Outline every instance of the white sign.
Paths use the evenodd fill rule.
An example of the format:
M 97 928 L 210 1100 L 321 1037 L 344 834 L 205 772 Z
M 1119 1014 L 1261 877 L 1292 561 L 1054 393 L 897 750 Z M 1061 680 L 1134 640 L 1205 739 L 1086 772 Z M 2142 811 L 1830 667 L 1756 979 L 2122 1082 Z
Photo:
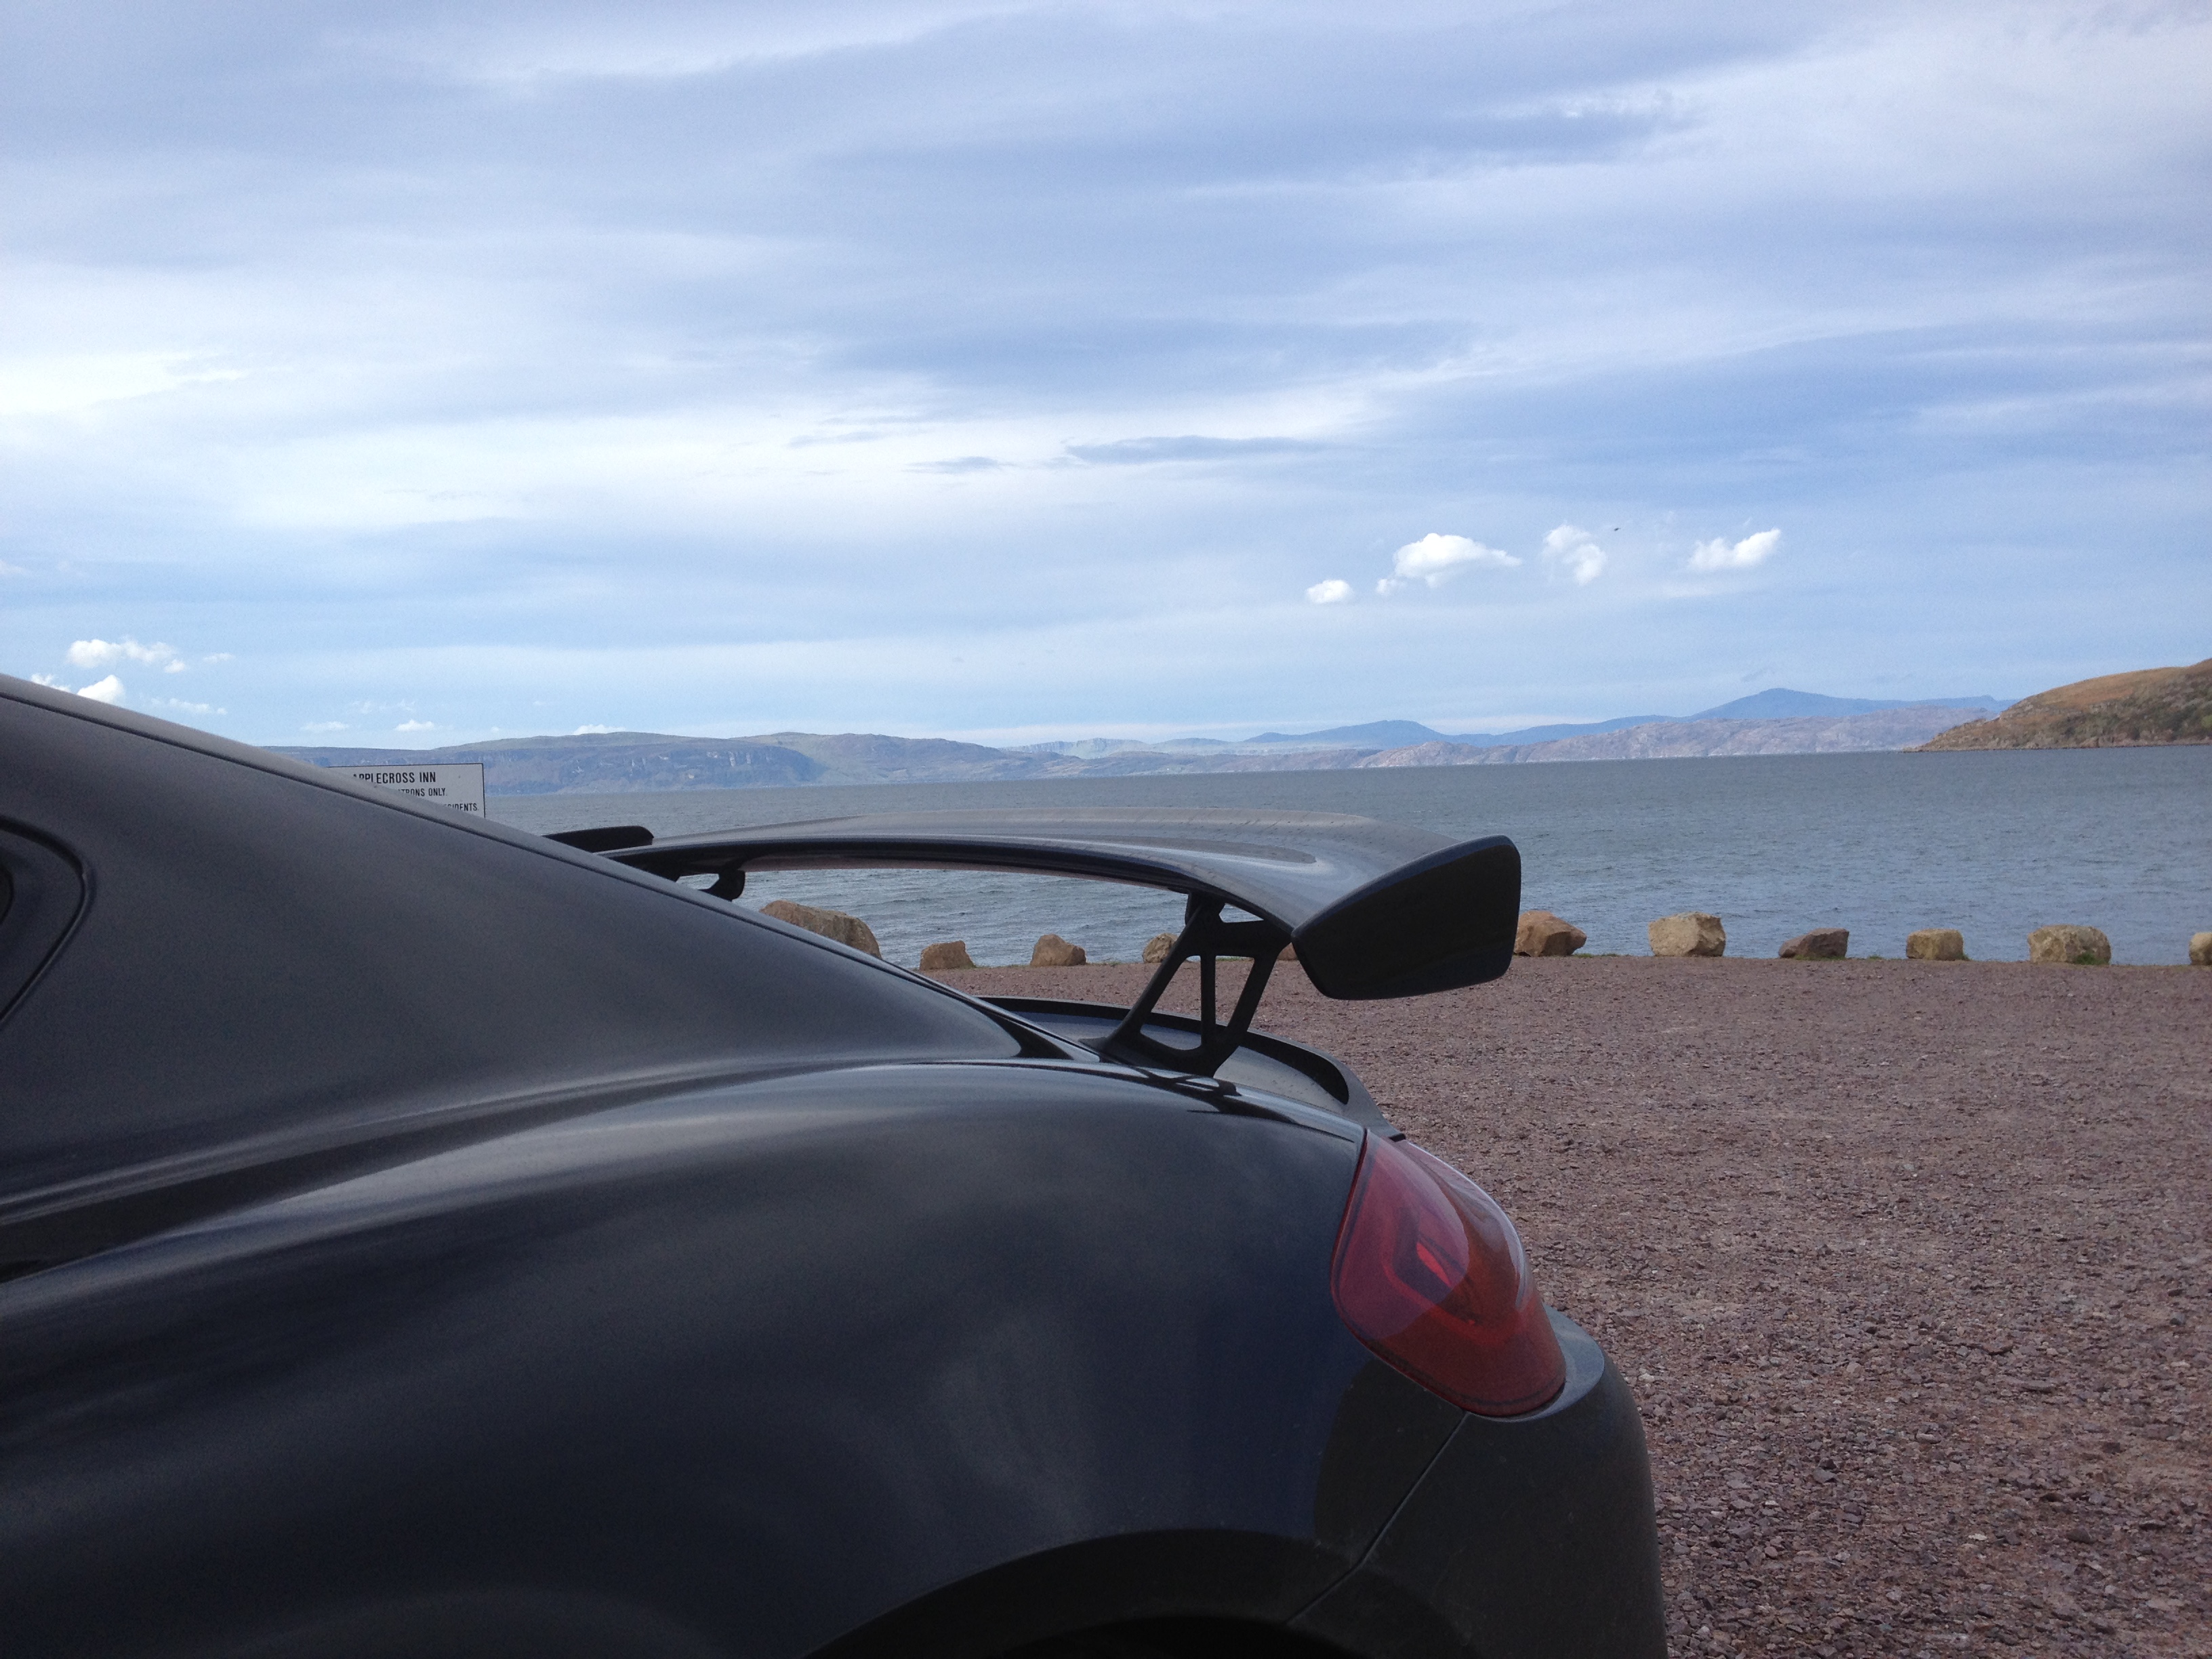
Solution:
M 482 816 L 484 812 L 484 766 L 479 763 L 439 763 L 428 765 L 394 765 L 333 767 L 328 769 L 377 788 L 416 797 L 425 802 Z

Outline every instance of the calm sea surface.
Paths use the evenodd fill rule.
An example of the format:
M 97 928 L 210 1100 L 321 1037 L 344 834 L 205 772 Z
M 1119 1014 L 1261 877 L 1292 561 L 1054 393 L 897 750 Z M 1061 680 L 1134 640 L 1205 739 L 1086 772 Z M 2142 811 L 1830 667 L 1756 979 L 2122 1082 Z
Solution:
M 1525 907 L 1552 908 L 1588 932 L 1589 951 L 1644 953 L 1647 921 L 1680 910 L 1711 910 L 1725 920 L 1730 955 L 1771 955 L 1785 938 L 1814 927 L 1848 927 L 1853 955 L 1900 956 L 1914 927 L 1959 927 L 1972 957 L 2022 959 L 2029 929 L 2050 922 L 2086 922 L 2106 932 L 2118 962 L 2185 963 L 2190 934 L 2212 929 L 2212 745 L 2154 749 L 1781 757 L 964 784 L 493 798 L 490 816 L 532 832 L 635 822 L 664 835 L 859 813 L 1013 806 L 1237 806 L 1352 813 L 1422 827 L 1458 839 L 1503 832 L 1522 850 Z M 1036 936 L 1049 930 L 1083 945 L 1094 960 L 1135 959 L 1148 936 L 1179 925 L 1179 898 L 1100 883 L 951 872 L 784 872 L 754 877 L 744 903 L 787 897 L 854 912 L 868 921 L 890 958 L 912 965 L 927 942 L 962 938 L 978 963 L 1026 962 Z

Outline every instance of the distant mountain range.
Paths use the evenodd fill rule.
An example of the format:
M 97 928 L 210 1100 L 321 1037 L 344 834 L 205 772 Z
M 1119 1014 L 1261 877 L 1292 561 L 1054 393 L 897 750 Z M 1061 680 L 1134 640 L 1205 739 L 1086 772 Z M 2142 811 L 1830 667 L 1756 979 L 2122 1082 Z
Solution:
M 1661 720 L 1523 744 L 1474 745 L 1437 743 L 1387 751 L 1358 764 L 1384 766 L 1449 765 L 1565 761 L 1686 758 L 1888 750 L 1913 747 L 1965 720 L 1983 719 L 1979 710 L 1960 707 L 1911 705 L 1844 716 Z
M 1085 757 L 1133 749 L 1212 753 L 1252 751 L 1290 746 L 1309 749 L 1356 748 L 1376 751 L 1437 743 L 1481 747 L 1522 746 L 1653 724 L 1844 717 L 1910 708 L 1936 708 L 1996 711 L 2007 706 L 1996 698 L 1978 695 L 1909 701 L 1845 698 L 1776 688 L 1686 716 L 1638 714 L 1589 723 L 1547 725 L 1503 732 L 1448 734 L 1412 720 L 1383 720 L 1301 733 L 1263 732 L 1248 739 L 1178 738 L 1153 743 L 1128 739 L 1097 739 L 1030 745 L 1018 752 L 1048 752 Z
M 718 788 L 1307 770 L 1893 750 L 1913 746 L 2004 706 L 1986 696 L 1915 702 L 1838 698 L 1776 689 L 1689 716 L 1636 716 L 1498 733 L 1446 735 L 1415 721 L 1388 720 L 1304 733 L 1264 732 L 1244 741 L 1186 738 L 1152 744 L 1104 738 L 1005 749 L 955 741 L 869 734 L 774 733 L 724 739 L 632 732 L 538 736 L 430 749 L 283 746 L 276 751 L 320 765 L 483 762 L 489 794 L 605 793 Z

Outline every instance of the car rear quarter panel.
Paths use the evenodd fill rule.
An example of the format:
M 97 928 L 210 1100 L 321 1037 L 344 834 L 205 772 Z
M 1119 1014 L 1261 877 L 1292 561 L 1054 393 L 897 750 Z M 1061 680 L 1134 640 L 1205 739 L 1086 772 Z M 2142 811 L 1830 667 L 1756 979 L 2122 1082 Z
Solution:
M 1025 1561 L 1063 1561 L 999 1601 L 1001 1641 L 1156 1611 L 1288 1618 L 1353 1564 L 1459 1417 L 1371 1361 L 1340 1324 L 1327 1292 L 1330 1247 L 1357 1157 L 1357 1133 L 1228 1114 L 1167 1089 L 1050 1065 L 871 1066 L 722 1090 L 553 1124 L 252 1209 L 0 1285 L 0 1590 L 13 1653 L 129 1655 L 344 1651 L 384 1631 L 530 1630 L 529 1651 L 803 1654 L 973 1577 Z M 915 1648 L 973 1639 L 944 1621 Z

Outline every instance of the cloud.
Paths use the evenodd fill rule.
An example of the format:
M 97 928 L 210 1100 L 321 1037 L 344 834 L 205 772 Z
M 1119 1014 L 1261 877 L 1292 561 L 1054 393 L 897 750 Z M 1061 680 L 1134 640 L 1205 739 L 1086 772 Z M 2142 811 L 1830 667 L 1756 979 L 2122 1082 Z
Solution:
M 333 720 L 307 722 L 301 728 L 307 732 L 323 733 L 343 731 L 350 729 L 346 723 Z
M 228 712 L 208 703 L 193 702 L 175 698 L 156 698 L 152 700 L 153 705 L 198 714 Z
M 401 723 L 393 729 L 398 732 L 405 732 L 433 730 L 436 729 L 434 723 L 418 720 L 410 720 Z
M 586 724 L 575 728 L 572 735 L 592 735 L 610 733 L 613 729 L 611 726 L 605 724 Z
M 112 667 L 127 660 L 161 666 L 167 672 L 183 672 L 185 666 L 174 648 L 166 644 L 142 645 L 128 636 L 118 643 L 95 638 L 74 641 L 64 654 L 70 665 L 81 668 Z
M 1693 571 L 1708 573 L 1757 567 L 1778 549 L 1782 532 L 1776 528 L 1755 533 L 1731 544 L 1724 538 L 1699 542 L 1694 547 L 1686 568 Z
M 1283 436 L 1267 436 L 1237 439 L 1188 434 L 1174 436 L 1149 436 L 1097 444 L 1066 445 L 1066 455 L 1090 465 L 1121 465 L 1227 459 L 1249 456 L 1261 457 L 1309 452 L 1323 447 L 1312 442 Z
M 916 472 L 953 475 L 1005 470 L 1008 464 L 987 455 L 969 455 L 946 459 L 915 464 L 908 470 Z
M 1388 596 L 1419 580 L 1437 587 L 1458 570 L 1469 566 L 1516 567 L 1522 562 L 1514 556 L 1463 537 L 1431 532 L 1419 540 L 1398 548 L 1394 556 L 1394 576 L 1378 581 L 1376 592 Z
M 2100 662 L 2183 661 L 2186 617 L 2212 614 L 2202 507 L 2172 485 L 2199 439 L 2203 252 L 2172 204 L 2202 198 L 2203 84 L 2212 14 L 2171 3 L 1833 9 L 1750 5 L 1400 8 L 834 0 L 818 6 L 16 7 L 14 53 L 45 93 L 11 105 L 6 558 L 33 574 L 0 580 L 25 666 L 54 659 L 86 621 L 199 644 L 182 648 L 197 690 L 220 676 L 238 735 L 284 742 L 315 710 L 413 695 L 440 708 L 440 735 L 616 702 L 627 724 L 960 729 L 1696 708 L 1741 637 L 1854 665 L 1867 690 L 2027 690 L 2075 671 L 2021 665 L 2022 638 Z M 1751 590 L 1693 646 L 1637 564 L 1596 597 L 1534 526 L 1563 504 L 1669 535 L 1660 565 L 1751 512 L 1856 550 L 1849 594 L 1698 572 L 1683 588 Z M 1395 544 L 1376 527 L 1460 522 L 1527 547 L 1549 580 L 1508 570 L 1399 595 L 1364 614 Z M 1305 663 L 1282 652 L 1284 607 L 1321 562 L 1348 578 L 1364 622 L 1345 634 L 1325 710 Z M 1212 619 L 1170 676 L 1130 672 L 1133 642 L 1169 611 Z M 1528 623 L 1462 650 L 1451 602 L 1510 587 Z M 203 665 L 216 637 L 249 642 L 232 665 Z
M 1577 586 L 1586 586 L 1604 572 L 1607 556 L 1589 532 L 1571 524 L 1562 524 L 1546 535 L 1542 556 L 1546 562 L 1560 563 L 1569 573 Z
M 119 704 L 124 701 L 125 687 L 118 677 L 111 673 L 101 679 L 77 689 L 77 695 L 108 704 Z
M 1350 582 L 1339 579 L 1328 579 L 1309 586 L 1305 591 L 1305 596 L 1310 602 L 1322 605 L 1351 603 L 1355 594 Z

